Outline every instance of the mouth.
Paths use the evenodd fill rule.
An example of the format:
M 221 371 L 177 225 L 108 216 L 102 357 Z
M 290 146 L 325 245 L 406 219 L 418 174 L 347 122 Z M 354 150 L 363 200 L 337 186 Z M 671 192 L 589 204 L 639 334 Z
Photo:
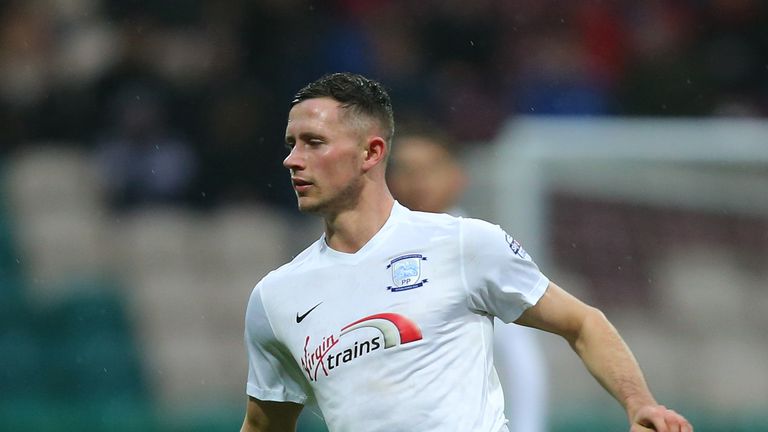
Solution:
M 294 188 L 296 192 L 300 193 L 305 192 L 313 185 L 313 183 L 305 179 L 297 177 L 292 177 L 291 180 Z

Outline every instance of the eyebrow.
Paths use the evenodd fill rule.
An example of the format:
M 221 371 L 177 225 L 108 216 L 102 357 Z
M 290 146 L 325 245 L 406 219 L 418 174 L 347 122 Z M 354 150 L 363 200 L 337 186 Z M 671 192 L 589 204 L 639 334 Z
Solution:
M 303 141 L 308 142 L 314 139 L 327 140 L 326 136 L 321 134 L 309 132 L 304 132 L 299 135 L 299 139 Z M 285 144 L 295 144 L 296 138 L 292 135 L 285 135 Z
M 299 138 L 304 141 L 309 141 L 315 139 L 320 139 L 325 140 L 327 136 L 318 133 L 308 132 L 304 132 L 300 134 L 299 133 Z

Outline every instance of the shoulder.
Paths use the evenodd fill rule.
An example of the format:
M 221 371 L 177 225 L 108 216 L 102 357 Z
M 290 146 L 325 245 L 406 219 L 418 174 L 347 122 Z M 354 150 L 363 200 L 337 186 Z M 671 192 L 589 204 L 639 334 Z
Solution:
M 492 223 L 482 219 L 472 218 L 465 218 L 460 218 L 460 222 L 463 230 L 472 231 L 486 232 L 490 232 L 494 233 L 503 232 L 503 229 L 497 224 Z
M 268 304 L 273 304 L 272 300 L 283 297 L 283 287 L 298 273 L 302 271 L 304 266 L 311 260 L 316 246 L 316 241 L 289 262 L 284 264 L 276 269 L 271 271 L 258 282 L 253 289 L 250 296 L 248 309 L 250 313 L 263 314 L 267 314 Z
M 249 301 L 249 305 L 255 303 L 261 306 L 253 308 L 256 310 L 264 310 L 269 309 L 269 305 L 273 305 L 275 300 L 285 299 L 286 293 L 285 287 L 295 285 L 296 280 L 300 281 L 307 277 L 306 275 L 311 273 L 313 258 L 316 254 L 317 248 L 317 241 L 300 253 L 289 262 L 271 271 L 260 279 L 252 290 Z
M 495 255 L 504 259 L 511 258 L 532 261 L 531 257 L 517 240 L 499 225 L 480 219 L 464 218 L 461 222 L 461 232 L 460 236 L 464 253 L 478 255 Z
M 407 210 L 407 214 L 402 220 L 403 223 L 421 228 L 428 227 L 431 229 L 458 229 L 461 218 L 444 213 L 432 213 Z
M 469 240 L 477 240 L 481 242 L 483 241 L 505 239 L 509 236 L 505 232 L 499 225 L 480 219 L 472 218 L 460 218 L 460 227 L 463 237 Z
M 430 235 L 450 235 L 462 241 L 466 245 L 476 244 L 480 246 L 489 242 L 497 242 L 501 244 L 506 244 L 507 234 L 500 226 L 481 219 L 469 218 L 442 213 L 431 213 L 415 211 L 408 211 L 407 216 L 402 219 L 403 223 L 411 227 L 416 233 Z
M 468 231 L 476 233 L 480 233 L 497 234 L 503 231 L 500 226 L 481 219 L 458 216 L 454 216 L 446 213 L 432 213 L 408 210 L 407 216 L 403 219 L 404 222 L 415 226 L 428 227 L 435 229 L 450 229 Z
M 305 267 L 310 266 L 312 261 L 316 254 L 318 249 L 318 243 L 323 239 L 319 239 L 313 243 L 297 255 L 290 261 L 284 264 L 276 269 L 271 271 L 261 279 L 260 285 L 272 284 L 281 280 L 290 275 L 296 274 L 297 272 L 302 271 Z
M 490 253 L 494 251 L 510 251 L 514 254 L 522 258 L 528 258 L 526 253 L 517 241 L 500 226 L 484 220 L 471 218 L 461 218 L 461 236 L 463 245 L 466 250 L 481 250 Z

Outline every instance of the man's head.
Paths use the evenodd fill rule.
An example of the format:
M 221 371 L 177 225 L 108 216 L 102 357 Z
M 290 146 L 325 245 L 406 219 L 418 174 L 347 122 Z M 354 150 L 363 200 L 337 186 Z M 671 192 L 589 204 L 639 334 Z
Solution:
M 337 101 L 343 109 L 344 119 L 363 129 L 370 126 L 367 123 L 374 121 L 380 129 L 382 137 L 386 139 L 388 145 L 390 145 L 394 132 L 394 121 L 392 104 L 389 95 L 381 84 L 358 74 L 343 72 L 326 75 L 302 88 L 295 96 L 291 103 L 291 107 L 308 99 L 329 98 Z
M 391 162 L 387 175 L 389 186 L 395 198 L 405 206 L 413 210 L 432 212 L 449 212 L 458 202 L 466 186 L 467 179 L 458 159 L 458 148 L 450 137 L 433 128 L 424 127 L 405 132 L 397 137 L 392 149 Z
M 291 103 L 285 140 L 290 152 L 284 161 L 284 166 L 290 170 L 300 210 L 309 212 L 334 213 L 356 205 L 364 189 L 370 184 L 380 183 L 385 189 L 384 176 L 385 166 L 394 129 L 391 101 L 387 93 L 379 83 L 358 75 L 349 73 L 336 73 L 323 77 L 301 89 Z

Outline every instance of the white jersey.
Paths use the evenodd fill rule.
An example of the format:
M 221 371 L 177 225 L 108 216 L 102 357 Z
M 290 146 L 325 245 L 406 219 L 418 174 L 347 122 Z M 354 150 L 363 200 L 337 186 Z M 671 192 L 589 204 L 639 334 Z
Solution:
M 331 431 L 436 431 L 506 432 L 503 395 L 492 360 L 493 316 L 510 323 L 542 296 L 549 282 L 518 243 L 497 226 L 479 220 L 410 211 L 396 202 L 388 221 L 364 247 L 354 254 L 337 252 L 320 239 L 287 264 L 267 275 L 254 289 L 247 308 L 245 337 L 249 358 L 247 394 L 260 400 L 287 401 L 303 404 L 313 393 Z

